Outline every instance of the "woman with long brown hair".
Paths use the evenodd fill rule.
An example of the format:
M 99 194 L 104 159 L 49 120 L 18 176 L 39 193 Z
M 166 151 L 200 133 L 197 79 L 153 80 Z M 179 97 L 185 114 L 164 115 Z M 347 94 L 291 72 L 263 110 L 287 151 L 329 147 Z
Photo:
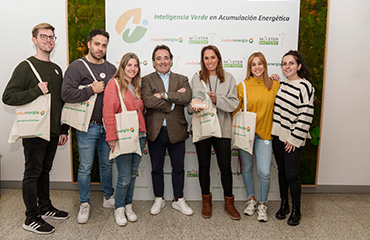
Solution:
M 240 220 L 240 215 L 234 205 L 234 197 L 232 191 L 231 150 L 231 129 L 232 125 L 231 118 L 231 113 L 238 107 L 238 102 L 235 79 L 231 74 L 224 71 L 222 64 L 222 58 L 220 52 L 216 46 L 208 45 L 203 48 L 201 52 L 201 70 L 193 76 L 191 84 L 193 99 L 204 101 L 207 93 L 211 101 L 207 104 L 213 104 L 216 108 L 221 130 L 221 137 L 210 137 L 195 143 L 199 167 L 199 178 L 203 200 L 202 215 L 205 218 L 210 218 L 212 214 L 212 196 L 210 190 L 210 173 L 211 151 L 212 145 L 216 153 L 217 161 L 221 174 L 221 182 L 224 190 L 225 210 L 233 220 Z M 188 107 L 188 113 L 203 111 L 195 107 Z M 204 90 L 204 84 L 210 89 Z M 203 94 L 198 93 L 203 92 Z
M 141 82 L 140 61 L 134 53 L 127 53 L 122 57 L 117 71 L 107 85 L 105 92 L 103 110 L 103 115 L 106 131 L 106 139 L 113 152 L 118 138 L 117 134 L 115 114 L 122 112 L 122 107 L 120 102 L 118 90 L 116 82 L 118 83 L 124 103 L 128 111 L 137 111 L 139 124 L 139 139 L 141 151 L 142 153 L 145 141 L 146 131 L 144 116 L 144 105 L 140 94 Z M 127 220 L 133 222 L 138 219 L 132 208 L 132 201 L 134 190 L 136 175 L 141 158 L 141 155 L 134 153 L 126 153 L 115 158 L 118 171 L 118 175 L 115 198 L 115 215 L 116 223 L 120 226 L 126 226 Z

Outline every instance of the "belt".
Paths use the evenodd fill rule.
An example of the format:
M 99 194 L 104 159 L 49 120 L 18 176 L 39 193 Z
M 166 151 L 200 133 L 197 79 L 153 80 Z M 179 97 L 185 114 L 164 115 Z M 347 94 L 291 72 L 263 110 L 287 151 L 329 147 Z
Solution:
M 98 125 L 102 125 L 103 123 L 101 121 L 91 120 L 90 123 L 93 123 Z

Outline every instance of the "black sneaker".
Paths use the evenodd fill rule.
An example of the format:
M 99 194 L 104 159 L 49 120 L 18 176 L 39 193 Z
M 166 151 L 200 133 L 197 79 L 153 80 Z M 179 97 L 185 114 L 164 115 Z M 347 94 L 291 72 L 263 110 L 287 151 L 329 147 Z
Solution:
M 37 234 L 49 234 L 55 231 L 55 228 L 51 225 L 46 222 L 40 217 L 40 216 L 36 218 L 28 221 L 26 220 L 24 224 L 22 226 L 25 230 L 33 232 Z
M 49 210 L 42 214 L 42 218 L 45 219 L 49 218 L 54 219 L 60 220 L 65 219 L 66 219 L 70 216 L 69 215 L 67 212 L 59 210 L 52 206 L 49 209 Z

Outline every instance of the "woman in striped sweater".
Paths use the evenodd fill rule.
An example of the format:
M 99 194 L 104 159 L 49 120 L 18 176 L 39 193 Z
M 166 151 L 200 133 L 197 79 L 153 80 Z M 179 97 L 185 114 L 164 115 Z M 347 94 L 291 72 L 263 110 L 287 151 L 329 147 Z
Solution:
M 287 223 L 290 225 L 295 226 L 299 224 L 301 217 L 300 209 L 301 191 L 301 185 L 299 175 L 299 165 L 306 139 L 309 134 L 309 130 L 313 119 L 314 107 L 313 105 L 315 89 L 309 80 L 310 75 L 303 57 L 300 52 L 291 50 L 283 56 L 282 63 L 283 74 L 288 78 L 280 81 L 280 88 L 276 96 L 274 108 L 272 133 L 273 137 L 273 150 L 278 167 L 279 185 L 281 201 L 281 206 L 276 214 L 276 218 L 284 220 L 289 212 L 288 193 L 289 187 L 292 200 L 292 211 Z

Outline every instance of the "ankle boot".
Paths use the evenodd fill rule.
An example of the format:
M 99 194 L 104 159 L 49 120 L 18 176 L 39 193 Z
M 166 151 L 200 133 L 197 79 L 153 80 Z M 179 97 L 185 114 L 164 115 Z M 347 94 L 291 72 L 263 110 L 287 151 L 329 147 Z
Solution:
M 301 217 L 300 206 L 298 205 L 293 205 L 292 207 L 292 211 L 290 216 L 287 222 L 289 224 L 287 225 L 295 226 L 299 225 Z
M 235 209 L 234 202 L 234 196 L 230 197 L 224 196 L 225 204 L 224 209 L 225 207 L 225 210 L 229 215 L 231 219 L 236 220 L 240 220 L 241 217 L 240 214 L 236 208 Z
M 280 208 L 276 213 L 276 218 L 279 219 L 285 219 L 287 214 L 290 212 L 288 198 L 283 198 L 285 199 L 281 199 L 281 204 Z
M 211 193 L 207 195 L 202 195 L 202 201 L 203 199 L 202 206 L 202 217 L 205 218 L 210 218 L 212 215 L 212 197 Z

